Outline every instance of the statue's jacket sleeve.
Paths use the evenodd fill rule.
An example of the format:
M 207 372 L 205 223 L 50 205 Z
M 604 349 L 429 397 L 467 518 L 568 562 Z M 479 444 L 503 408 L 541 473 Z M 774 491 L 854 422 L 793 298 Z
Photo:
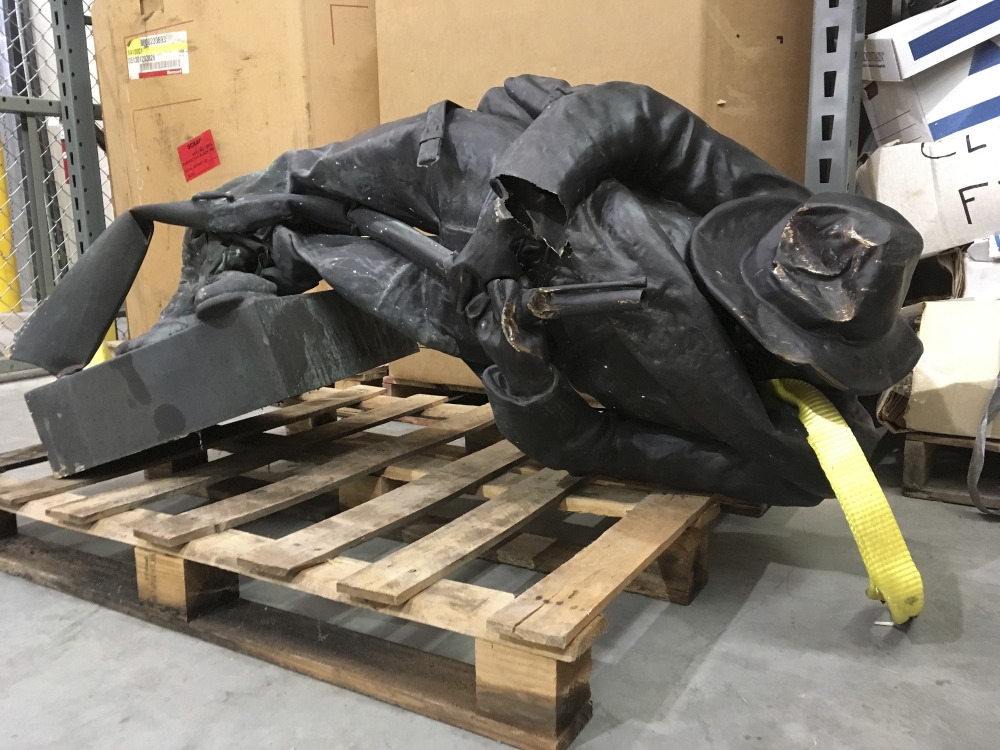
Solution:
M 432 234 L 451 251 L 461 250 L 472 233 L 484 205 L 494 200 L 488 181 L 496 160 L 524 128 L 512 120 L 470 110 L 435 106 L 427 113 L 383 125 L 344 141 L 317 148 L 286 151 L 265 170 L 240 177 L 199 198 L 199 202 L 273 195 L 317 196 L 341 202 L 346 210 L 356 206 L 369 207 Z M 298 293 L 315 285 L 320 277 L 350 302 L 426 346 L 481 363 L 486 357 L 460 312 L 448 281 L 410 262 L 376 241 L 308 224 L 275 221 L 275 226 L 260 229 L 260 237 L 190 231 L 185 237 L 182 284 L 154 331 L 132 342 L 132 347 L 161 337 L 194 320 L 193 299 L 195 291 L 217 273 L 225 270 L 256 271 L 259 257 L 267 257 L 268 265 L 258 272 L 276 284 L 281 294 Z M 438 158 L 431 163 L 418 163 L 432 114 L 442 114 Z M 252 239 L 256 246 L 236 255 L 233 251 Z
M 652 414 L 629 408 L 634 420 L 597 412 L 565 395 L 520 403 L 487 384 L 503 433 L 531 443 L 529 454 L 545 455 L 548 464 L 583 470 L 675 483 L 686 476 L 689 486 L 707 487 L 714 474 L 745 489 L 736 495 L 749 499 L 755 480 L 773 491 L 772 503 L 783 493 L 792 505 L 833 494 L 793 409 L 769 395 L 767 387 L 753 382 L 711 306 L 683 259 L 686 248 L 669 238 L 645 208 L 643 196 L 678 203 L 695 215 L 703 215 L 722 202 L 763 192 L 788 194 L 805 200 L 811 193 L 673 102 L 645 86 L 615 82 L 572 93 L 550 104 L 502 156 L 493 174 L 493 183 L 511 212 L 554 249 L 570 248 L 561 261 L 567 275 L 557 283 L 601 281 L 645 275 L 649 281 L 649 310 L 609 316 L 618 339 L 664 391 L 682 406 L 686 434 L 672 428 L 678 424 L 642 422 Z M 867 450 L 873 448 L 874 429 L 869 418 L 850 408 L 853 428 Z M 780 486 L 797 488 L 781 493 Z
M 717 132 L 690 111 L 647 86 L 619 81 L 576 90 L 551 102 L 501 157 L 492 173 L 492 185 L 514 215 L 531 224 L 534 232 L 558 250 L 566 242 L 562 229 L 572 213 L 603 180 L 613 178 L 634 191 L 677 202 L 702 216 L 718 205 L 731 200 L 764 193 L 789 195 L 804 200 L 812 193 L 740 145 Z

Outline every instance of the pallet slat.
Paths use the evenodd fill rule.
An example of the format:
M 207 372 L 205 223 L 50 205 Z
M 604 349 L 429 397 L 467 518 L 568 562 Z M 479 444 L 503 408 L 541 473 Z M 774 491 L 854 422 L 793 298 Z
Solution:
M 0 473 L 7 471 L 32 465 L 43 462 L 47 460 L 47 452 L 43 445 L 38 444 L 5 452 L 0 454 Z
M 338 590 L 364 599 L 398 605 L 439 580 L 484 550 L 509 537 L 544 510 L 559 501 L 582 479 L 561 471 L 544 469 L 496 498 L 470 511 L 439 530 L 369 566 L 341 583 Z
M 439 461 L 443 466 L 405 485 L 323 521 L 257 548 L 248 556 L 240 560 L 249 570 L 277 577 L 285 577 L 340 554 L 347 549 L 403 524 L 438 504 L 452 499 L 503 471 L 524 458 L 524 454 L 506 440 L 450 463 Z
M 496 551 L 497 560 L 501 563 L 527 569 L 535 569 L 535 558 L 558 541 L 555 537 L 548 537 L 527 533 L 521 533 Z
M 420 479 L 428 474 L 448 467 L 452 461 L 420 455 L 416 455 L 394 463 L 383 470 L 382 476 L 388 479 L 406 482 L 410 482 Z
M 943 445 L 952 447 L 969 448 L 973 448 L 975 443 L 975 438 L 971 437 L 921 432 L 907 432 L 905 437 L 909 440 L 937 445 Z M 987 437 L 984 444 L 987 451 L 996 452 L 1000 452 L 1000 439 Z
M 438 397 L 428 396 L 414 396 L 392 405 L 324 425 L 289 437 L 268 436 L 275 439 L 251 449 L 233 454 L 174 475 L 150 480 L 142 484 L 91 496 L 82 496 L 67 492 L 64 502 L 50 508 L 49 513 L 52 517 L 74 524 L 81 525 L 187 491 L 198 491 L 215 482 L 242 474 L 307 449 L 313 445 L 364 430 L 420 410 Z
M 651 494 L 597 540 L 565 564 L 523 593 L 511 604 L 490 618 L 489 626 L 497 632 L 524 641 L 558 647 L 568 643 L 637 575 L 672 543 L 712 502 L 712 498 L 701 496 Z
M 624 486 L 609 486 L 596 483 L 594 477 L 588 479 L 576 487 L 560 504 L 560 509 L 571 512 L 586 513 L 610 517 L 623 517 L 649 493 L 649 492 Z M 480 494 L 488 498 L 494 498 L 525 479 L 532 472 L 537 471 L 535 467 L 524 466 L 526 474 L 514 473 L 507 473 L 482 486 Z
M 241 525 L 338 487 L 346 482 L 379 471 L 395 461 L 431 447 L 454 440 L 469 432 L 490 425 L 493 420 L 492 411 L 488 405 L 444 421 L 435 427 L 423 428 L 391 440 L 363 448 L 299 474 L 247 493 L 186 512 L 157 523 L 135 529 L 136 536 L 168 548 L 177 547 L 196 538 Z M 436 397 L 414 396 L 410 399 Z M 327 429 L 321 426 L 312 431 Z
M 258 434 L 302 420 L 325 415 L 335 411 L 341 407 L 350 406 L 381 395 L 385 389 L 360 385 L 338 392 L 334 391 L 323 398 L 280 407 L 269 412 L 207 428 L 201 432 L 203 441 L 206 445 L 213 445 L 225 440 L 236 439 L 247 435 Z
M 444 402 L 430 407 L 421 412 L 421 417 L 432 419 L 445 419 L 465 413 L 477 407 L 476 406 L 467 404 L 458 404 Z M 377 408 L 386 404 L 398 398 L 384 395 L 380 395 L 371 400 L 359 404 L 357 408 L 362 409 L 368 409 Z

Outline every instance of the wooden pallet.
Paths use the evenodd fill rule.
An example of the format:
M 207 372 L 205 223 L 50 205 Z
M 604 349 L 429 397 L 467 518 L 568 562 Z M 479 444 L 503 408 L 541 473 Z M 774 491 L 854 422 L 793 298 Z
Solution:
M 342 390 L 320 389 L 293 405 L 203 431 L 197 451 L 185 442 L 170 456 L 163 449 L 87 476 L 19 481 L 0 478 L 0 569 L 386 701 L 521 748 L 565 748 L 590 718 L 590 647 L 607 626 L 602 610 L 624 589 L 687 604 L 706 581 L 707 525 L 718 512 L 718 497 L 673 494 L 599 478 L 580 479 L 533 463 L 495 432 L 490 407 L 449 404 L 437 395 L 384 396 L 381 389 L 361 385 Z M 475 638 L 475 667 L 368 636 L 330 627 L 335 636 L 317 643 L 314 621 L 239 599 L 239 575 Z M 134 566 L 17 536 L 17 516 L 134 546 Z M 450 579 L 447 575 L 477 556 L 548 573 L 520 596 Z M 239 530 L 252 520 L 306 506 L 321 513 L 312 525 L 277 540 Z M 374 563 L 365 563 L 344 553 L 374 536 L 394 538 L 408 543 Z M 209 502 L 175 516 L 144 507 L 174 494 L 203 495 Z M 395 437 L 365 431 L 371 427 L 403 419 L 416 420 L 423 428 Z M 102 488 L 100 483 L 158 462 L 144 480 L 131 486 Z M 267 430 L 335 414 L 340 418 L 282 436 Z M 605 517 L 594 527 L 565 522 L 579 512 Z M 202 447 L 215 446 L 227 455 L 210 459 Z M 329 500 L 339 490 L 339 506 Z
M 974 442 L 974 438 L 918 432 L 905 434 L 902 494 L 911 497 L 971 506 L 972 502 L 967 489 L 966 475 L 969 457 L 949 473 L 940 471 L 940 466 L 935 466 L 941 446 L 966 449 L 970 458 Z M 981 499 L 986 507 L 1000 509 L 1000 482 L 989 477 L 983 477 L 980 482 Z M 987 452 L 1000 453 L 1000 439 L 986 439 Z

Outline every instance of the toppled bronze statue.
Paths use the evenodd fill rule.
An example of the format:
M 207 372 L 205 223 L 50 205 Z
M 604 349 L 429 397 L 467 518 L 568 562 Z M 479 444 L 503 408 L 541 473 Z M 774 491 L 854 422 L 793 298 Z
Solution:
M 812 194 L 671 100 L 644 86 L 620 83 L 573 87 L 554 79 L 522 75 L 487 93 L 476 111 L 442 102 L 421 115 L 380 126 L 343 143 L 283 154 L 264 172 L 247 175 L 189 202 L 142 207 L 120 217 L 56 291 L 71 299 L 73 274 L 105 279 L 108 310 L 116 310 L 132 280 L 155 220 L 188 226 L 181 284 L 156 327 L 118 350 L 139 348 L 256 296 L 298 294 L 324 279 L 344 298 L 425 346 L 461 357 L 480 373 L 502 433 L 529 455 L 554 468 L 659 483 L 681 490 L 717 492 L 752 503 L 812 505 L 833 494 L 793 408 L 760 384 L 772 378 L 797 378 L 816 385 L 833 401 L 869 455 L 879 435 L 856 396 L 879 393 L 911 371 L 922 347 L 898 313 L 922 244 L 919 234 L 894 210 L 856 195 Z M 42 341 L 45 319 L 26 326 L 12 353 L 54 370 L 69 371 L 87 361 L 90 330 L 60 344 Z M 605 409 L 592 409 L 577 391 L 596 397 Z M 565 285 L 589 285 L 572 291 L 551 291 Z M 562 293 L 559 311 L 549 304 Z

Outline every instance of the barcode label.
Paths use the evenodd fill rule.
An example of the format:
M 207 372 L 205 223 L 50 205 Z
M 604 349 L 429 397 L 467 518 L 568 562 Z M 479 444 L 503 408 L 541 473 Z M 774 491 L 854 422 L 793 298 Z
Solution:
M 168 35 L 164 34 L 139 38 L 140 46 L 144 48 L 166 44 L 171 41 Z
M 129 78 L 136 79 L 189 73 L 189 62 L 187 38 L 187 31 L 180 31 L 135 38 L 128 42 L 126 48 Z
M 139 63 L 140 76 L 143 72 L 177 69 L 179 73 L 181 69 L 181 62 L 179 58 L 167 60 L 152 60 Z

